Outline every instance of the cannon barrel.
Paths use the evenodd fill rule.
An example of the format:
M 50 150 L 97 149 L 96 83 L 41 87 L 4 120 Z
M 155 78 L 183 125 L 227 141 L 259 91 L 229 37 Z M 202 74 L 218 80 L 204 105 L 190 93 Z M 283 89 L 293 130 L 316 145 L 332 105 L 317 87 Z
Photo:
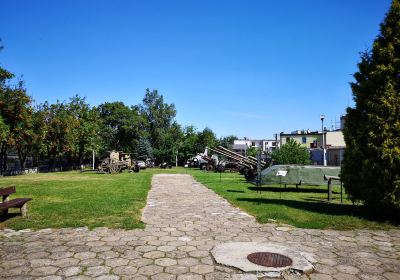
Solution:
M 244 161 L 254 166 L 257 166 L 257 159 L 256 159 L 253 157 L 246 157 L 229 150 L 221 146 L 218 146 L 218 148 L 226 152 L 227 153 L 232 154 L 240 158 Z M 260 162 L 262 163 L 260 164 L 265 165 L 265 162 L 263 161 Z
M 256 164 L 257 163 L 250 162 L 244 157 L 237 154 L 233 152 L 229 153 L 224 150 L 220 149 L 220 147 L 217 147 L 213 148 L 209 148 L 210 150 L 215 152 L 226 157 L 235 161 L 239 164 L 245 167 L 251 168 L 255 166 Z

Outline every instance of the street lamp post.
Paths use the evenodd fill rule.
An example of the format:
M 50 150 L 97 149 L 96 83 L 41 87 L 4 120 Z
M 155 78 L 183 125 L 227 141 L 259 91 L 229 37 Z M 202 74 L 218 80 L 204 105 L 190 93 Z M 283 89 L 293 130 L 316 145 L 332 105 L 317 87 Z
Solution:
M 245 155 L 247 158 L 247 137 L 244 137 L 245 143 Z
M 322 125 L 321 129 L 322 135 L 322 140 L 323 156 L 323 165 L 326 166 L 327 166 L 326 157 L 325 140 L 324 129 L 323 122 L 324 124 L 325 115 L 320 115 L 321 122 L 322 124 L 320 125 Z

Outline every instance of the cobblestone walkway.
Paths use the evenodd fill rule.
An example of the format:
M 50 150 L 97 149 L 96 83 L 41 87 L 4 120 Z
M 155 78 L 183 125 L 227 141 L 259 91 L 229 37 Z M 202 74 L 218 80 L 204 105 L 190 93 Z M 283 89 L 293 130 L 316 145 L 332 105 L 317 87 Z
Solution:
M 128 231 L 100 228 L 90 231 L 85 228 L 31 231 L 27 230 L 15 232 L 11 230 L 0 231 L 0 279 L 7 279 L 175 279 L 179 280 L 190 279 L 216 280 L 220 279 L 249 280 L 262 279 L 263 275 L 243 274 L 238 270 L 219 265 L 214 262 L 210 252 L 214 245 L 230 241 L 276 242 L 315 255 L 315 272 L 308 276 L 284 275 L 284 279 L 395 279 L 400 280 L 400 230 L 382 231 L 359 230 L 355 231 L 309 230 L 271 224 L 260 225 L 249 215 L 233 207 L 225 200 L 195 181 L 189 175 L 155 175 L 153 179 L 146 208 L 143 213 L 143 220 L 147 225 L 145 230 L 132 230 Z

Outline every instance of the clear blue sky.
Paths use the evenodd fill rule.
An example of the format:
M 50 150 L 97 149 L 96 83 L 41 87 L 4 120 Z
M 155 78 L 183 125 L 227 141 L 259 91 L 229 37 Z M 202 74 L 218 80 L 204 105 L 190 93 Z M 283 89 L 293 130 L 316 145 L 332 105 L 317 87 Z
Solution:
M 209 126 L 219 135 L 235 134 L 240 137 L 269 138 L 276 132 L 320 128 L 319 114 L 327 115 L 327 124 L 344 113 L 347 106 L 353 104 L 349 85 L 361 52 L 369 48 L 379 31 L 379 25 L 390 5 L 390 0 L 334 0 L 249 1 L 245 0 L 119 1 L 13 1 L 0 0 L 0 37 L 5 48 L 0 54 L 0 65 L 18 75 L 23 75 L 29 93 L 37 102 L 65 100 L 75 94 L 85 96 L 90 104 L 97 105 L 106 101 L 122 101 L 129 105 L 138 104 L 143 97 L 146 88 L 158 89 L 167 102 L 175 104 L 178 112 L 177 119 L 181 124 L 192 124 L 199 129 Z

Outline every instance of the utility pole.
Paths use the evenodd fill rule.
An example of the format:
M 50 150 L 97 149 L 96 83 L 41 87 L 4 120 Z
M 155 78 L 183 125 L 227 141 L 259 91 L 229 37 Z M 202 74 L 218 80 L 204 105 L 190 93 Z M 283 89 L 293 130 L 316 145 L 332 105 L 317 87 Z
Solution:
M 325 115 L 320 115 L 320 117 L 322 125 L 321 131 L 322 133 L 322 140 L 323 156 L 323 165 L 326 166 L 327 166 L 326 157 L 325 140 L 324 125 L 323 125 L 325 117 Z

